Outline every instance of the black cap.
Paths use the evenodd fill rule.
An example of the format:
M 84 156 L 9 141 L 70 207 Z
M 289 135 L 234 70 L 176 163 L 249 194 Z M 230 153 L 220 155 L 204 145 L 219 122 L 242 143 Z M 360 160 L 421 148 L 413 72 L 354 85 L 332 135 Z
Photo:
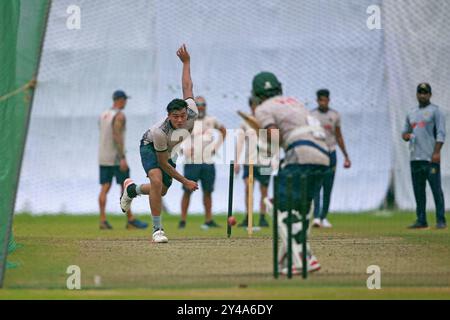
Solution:
M 431 86 L 427 83 L 420 83 L 417 87 L 417 93 L 430 93 L 430 94 L 432 93 Z
M 113 101 L 114 100 L 122 98 L 127 99 L 131 97 L 126 95 L 128 94 L 126 94 L 123 90 L 116 90 L 113 94 L 112 99 L 113 97 Z
M 330 91 L 327 89 L 321 89 L 316 92 L 317 98 L 321 97 L 325 97 L 329 98 L 330 94 Z

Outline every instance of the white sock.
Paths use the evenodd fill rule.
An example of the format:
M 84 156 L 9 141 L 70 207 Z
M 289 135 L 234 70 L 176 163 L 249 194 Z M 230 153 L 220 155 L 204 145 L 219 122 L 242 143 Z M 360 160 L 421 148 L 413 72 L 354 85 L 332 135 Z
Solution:
M 152 216 L 153 227 L 153 231 L 160 230 L 158 229 L 162 229 L 161 220 L 161 216 Z

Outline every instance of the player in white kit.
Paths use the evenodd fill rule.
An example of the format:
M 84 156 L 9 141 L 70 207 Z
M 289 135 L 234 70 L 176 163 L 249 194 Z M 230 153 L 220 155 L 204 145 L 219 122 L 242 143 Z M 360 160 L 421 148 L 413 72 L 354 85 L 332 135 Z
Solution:
M 312 115 L 319 120 L 326 133 L 326 142 L 330 150 L 330 167 L 324 178 L 321 188 L 322 192 L 322 197 L 320 191 L 315 195 L 314 202 L 314 214 L 313 227 L 323 227 L 328 228 L 332 227 L 331 223 L 327 219 L 336 169 L 337 156 L 336 155 L 336 144 L 340 147 L 344 157 L 344 168 L 350 168 L 351 162 L 345 146 L 344 140 L 341 129 L 341 116 L 336 110 L 329 108 L 330 94 L 329 89 L 321 89 L 317 91 L 317 97 L 318 107 L 311 112 Z

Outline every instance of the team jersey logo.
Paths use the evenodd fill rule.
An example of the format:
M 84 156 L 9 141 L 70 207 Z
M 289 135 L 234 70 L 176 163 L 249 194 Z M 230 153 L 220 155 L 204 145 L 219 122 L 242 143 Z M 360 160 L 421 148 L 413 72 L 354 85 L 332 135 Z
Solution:
M 424 121 L 419 121 L 421 122 L 413 123 L 412 124 L 412 128 L 415 129 L 416 127 L 421 128 L 425 128 L 426 126 L 426 122 Z

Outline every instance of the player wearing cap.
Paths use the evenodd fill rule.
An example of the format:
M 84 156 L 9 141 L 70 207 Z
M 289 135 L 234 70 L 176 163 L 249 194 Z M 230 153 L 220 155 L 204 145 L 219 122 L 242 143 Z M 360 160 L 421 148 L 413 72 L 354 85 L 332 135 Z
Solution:
M 152 236 L 153 242 L 160 243 L 165 243 L 169 241 L 165 233 L 161 221 L 161 216 L 162 198 L 167 192 L 172 183 L 172 178 L 181 182 L 186 189 L 192 192 L 198 189 L 197 182 L 188 179 L 179 173 L 175 168 L 177 153 L 180 143 L 189 136 L 194 126 L 194 122 L 198 116 L 198 111 L 193 96 L 193 85 L 190 74 L 190 56 L 184 44 L 177 50 L 177 55 L 183 64 L 182 77 L 182 83 L 183 99 L 174 99 L 166 107 L 167 113 L 167 117 L 157 123 L 145 132 L 141 140 L 140 149 L 141 160 L 145 172 L 150 180 L 150 184 L 144 184 L 137 186 L 131 179 L 127 179 L 124 183 L 124 191 L 121 196 L 120 203 L 122 211 L 126 212 L 129 208 L 133 199 L 138 195 L 149 195 L 149 202 L 152 216 L 153 226 L 153 232 Z
M 216 152 L 226 137 L 226 129 L 215 117 L 211 116 L 206 113 L 206 101 L 204 97 L 198 96 L 195 100 L 198 111 L 198 117 L 194 124 L 190 139 L 186 139 L 182 147 L 183 153 L 185 157 L 184 174 L 186 178 L 197 182 L 201 181 L 203 196 L 203 202 L 205 210 L 205 223 L 200 227 L 205 230 L 220 227 L 213 219 L 212 214 L 212 193 L 214 190 L 215 177 L 216 173 L 213 157 Z M 183 195 L 181 203 L 181 219 L 179 223 L 179 229 L 185 228 L 187 215 L 190 199 L 192 192 L 183 185 Z M 218 130 L 221 135 L 219 139 L 214 138 L 214 130 Z
M 317 98 L 318 108 L 314 109 L 311 113 L 314 117 L 318 119 L 325 130 L 326 136 L 326 142 L 330 150 L 330 168 L 326 174 L 325 174 L 322 186 L 314 198 L 314 214 L 313 227 L 320 227 L 331 228 L 332 226 L 327 217 L 336 169 L 336 144 L 339 146 L 344 156 L 344 168 L 350 168 L 351 164 L 345 145 L 341 129 L 341 119 L 340 115 L 336 110 L 329 108 L 330 94 L 329 90 L 325 89 L 321 89 L 316 92 Z M 321 194 L 320 190 L 323 190 L 322 202 L 321 199 Z
M 107 195 L 111 187 L 113 177 L 115 177 L 116 181 L 123 188 L 122 184 L 129 176 L 129 170 L 125 155 L 125 134 L 126 120 L 125 115 L 122 111 L 125 107 L 129 97 L 123 90 L 118 90 L 113 93 L 113 106 L 102 113 L 99 120 L 100 130 L 99 156 L 100 174 L 100 179 L 101 189 L 99 197 L 100 217 L 100 229 L 112 229 L 112 227 L 106 219 L 105 206 L 106 208 Z M 132 215 L 131 210 L 126 210 L 128 220 L 126 228 L 147 228 L 147 224 L 136 219 Z
M 410 162 L 413 187 L 416 203 L 416 211 L 417 219 L 415 223 L 408 228 L 414 229 L 423 229 L 428 227 L 426 215 L 426 180 L 429 183 L 435 203 L 436 211 L 436 228 L 441 229 L 446 228 L 445 210 L 444 197 L 441 185 L 440 163 L 441 155 L 441 149 L 444 143 L 446 134 L 445 123 L 445 118 L 438 106 L 429 102 L 432 94 L 431 86 L 427 83 L 420 83 L 417 88 L 417 98 L 419 105 L 408 112 L 402 135 L 403 140 L 409 141 L 410 153 Z
M 295 190 L 292 195 L 292 204 L 301 203 L 300 199 L 306 199 L 307 207 L 307 219 L 310 220 L 310 209 L 313 197 L 322 184 L 323 177 L 330 164 L 329 150 L 325 140 L 325 133 L 318 120 L 311 116 L 310 112 L 295 98 L 282 96 L 282 89 L 281 84 L 273 73 L 261 72 L 254 77 L 252 85 L 252 94 L 257 100 L 259 105 L 256 109 L 255 116 L 261 128 L 268 129 L 268 138 L 271 143 L 277 143 L 277 136 L 281 145 L 285 152 L 285 157 L 278 172 L 279 183 L 278 187 L 279 197 L 278 202 L 281 216 L 286 215 L 289 208 L 295 211 L 298 207 L 288 208 L 287 180 L 289 176 L 306 176 L 307 193 L 300 188 L 300 179 L 294 179 L 291 190 Z M 316 270 L 321 267 L 308 249 L 308 271 Z M 294 234 L 296 248 L 300 248 L 301 240 Z M 300 253 L 294 249 L 294 256 Z M 305 226 L 298 226 L 308 228 L 309 223 Z M 295 265 L 296 269 L 303 266 Z M 286 227 L 282 223 L 280 227 Z M 299 216 L 296 220 L 301 221 Z

